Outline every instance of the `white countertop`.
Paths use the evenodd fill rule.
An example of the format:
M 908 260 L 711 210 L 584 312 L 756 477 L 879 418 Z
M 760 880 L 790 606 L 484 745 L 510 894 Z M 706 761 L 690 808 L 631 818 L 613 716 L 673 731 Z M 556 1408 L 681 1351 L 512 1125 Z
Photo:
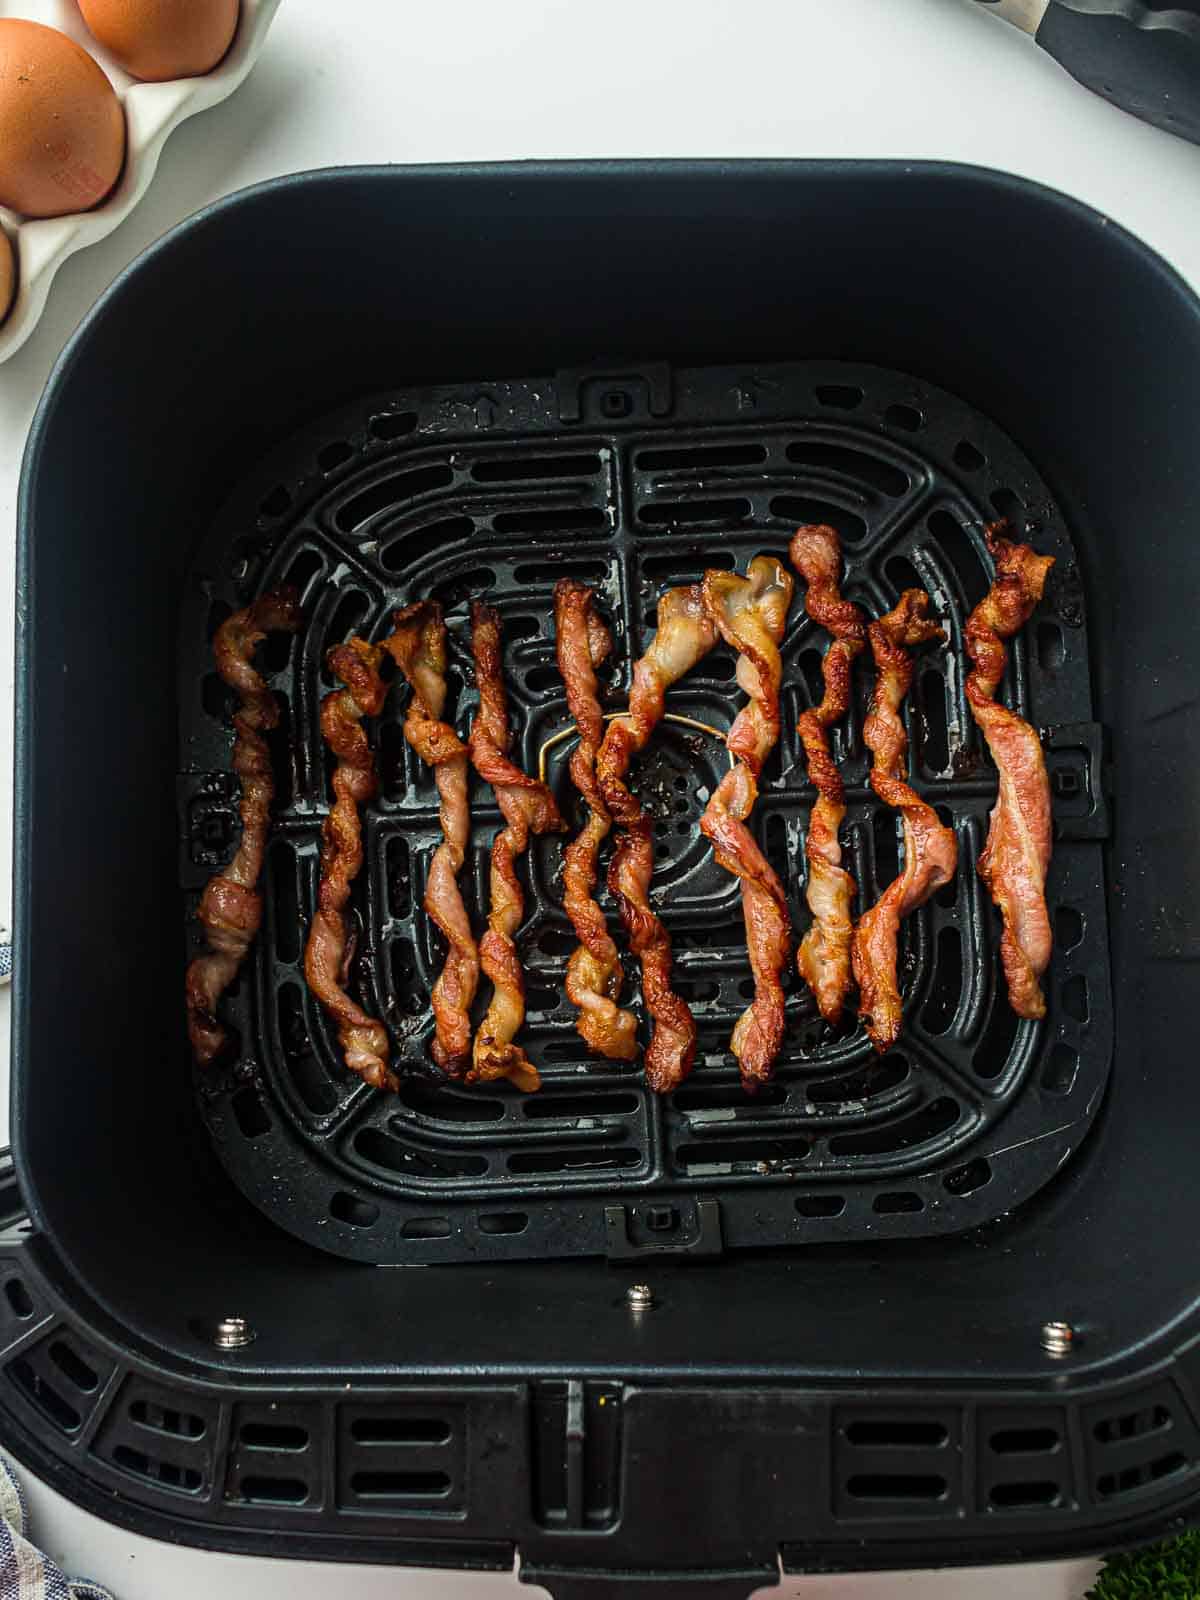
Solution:
M 1136 232 L 1200 288 L 1200 150 L 1128 118 L 1081 89 L 1026 39 L 965 0 L 611 0 L 464 0 L 427 6 L 389 0 L 284 0 L 262 58 L 245 86 L 225 105 L 173 134 L 148 197 L 109 239 L 69 260 L 55 283 L 44 319 L 25 348 L 0 371 L 0 558 L 10 576 L 0 589 L 0 772 L 12 769 L 12 553 L 20 454 L 38 396 L 64 341 L 104 287 L 147 244 L 202 205 L 245 184 L 290 171 L 348 163 L 624 156 L 835 156 L 950 159 L 1007 169 L 1072 193 Z M 307 1600 L 337 1589 L 350 1596 L 462 1600 L 520 1592 L 509 1578 L 418 1575 L 204 1555 L 134 1538 L 88 1516 L 40 1485 L 29 1485 L 35 1536 L 73 1570 L 110 1584 L 121 1600 L 200 1600 L 220 1591 L 226 1600 Z M 940 1576 L 791 1580 L 774 1594 L 812 1600 L 891 1600 L 891 1596 L 1080 1600 L 1094 1567 L 1088 1562 Z M 9 918 L 11 792 L 0 795 L 0 920 Z M 8 1077 L 7 990 L 0 999 L 0 1071 Z M 998 249 L 1037 249 L 1037 240 L 997 240 Z M 7 1107 L 0 1095 L 0 1135 L 6 1133 Z

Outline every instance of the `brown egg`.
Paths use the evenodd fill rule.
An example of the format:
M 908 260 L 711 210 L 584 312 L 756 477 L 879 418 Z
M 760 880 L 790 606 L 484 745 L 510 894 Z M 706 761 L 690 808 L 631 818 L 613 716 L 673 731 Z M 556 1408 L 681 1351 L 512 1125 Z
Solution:
M 0 324 L 5 320 L 13 300 L 16 282 L 16 262 L 14 249 L 6 234 L 0 231 Z
M 88 210 L 106 197 L 120 176 L 125 150 L 125 125 L 122 105 L 103 71 L 83 48 L 56 29 L 20 19 L 0 19 L 0 202 L 29 217 L 49 217 Z
M 80 9 L 92 34 L 130 74 L 139 79 L 155 81 L 204 75 L 217 65 L 230 48 L 237 26 L 240 0 L 79 0 Z

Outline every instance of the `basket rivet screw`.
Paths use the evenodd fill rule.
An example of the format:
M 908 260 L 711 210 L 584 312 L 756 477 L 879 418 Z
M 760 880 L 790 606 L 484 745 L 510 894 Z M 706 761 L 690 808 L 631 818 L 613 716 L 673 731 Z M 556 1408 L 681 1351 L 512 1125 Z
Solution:
M 1058 1320 L 1045 1322 L 1041 1329 L 1041 1342 L 1044 1349 L 1051 1355 L 1062 1356 L 1072 1353 L 1077 1337 L 1075 1328 L 1069 1322 Z
M 227 1350 L 240 1349 L 252 1343 L 257 1336 L 255 1331 L 242 1316 L 229 1316 L 221 1319 L 216 1325 L 213 1336 L 213 1343 L 218 1349 Z
M 655 1302 L 655 1297 L 650 1286 L 643 1283 L 630 1285 L 626 1291 L 626 1300 L 630 1308 L 635 1311 L 643 1311 L 652 1307 Z

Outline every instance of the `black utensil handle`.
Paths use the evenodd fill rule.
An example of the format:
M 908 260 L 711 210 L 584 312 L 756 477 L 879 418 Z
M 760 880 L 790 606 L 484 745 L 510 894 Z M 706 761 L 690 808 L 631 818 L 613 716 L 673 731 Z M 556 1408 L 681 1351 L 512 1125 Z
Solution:
M 1079 82 L 1129 113 L 1195 143 L 1200 143 L 1200 0 L 1174 0 L 1170 7 L 1142 0 L 980 0 L 991 11 L 1025 30 Z
M 1193 0 L 1176 0 L 1171 9 L 1152 9 L 1141 0 L 1052 0 L 1035 39 L 1079 81 L 1125 110 L 1161 128 L 1200 144 L 1200 6 Z

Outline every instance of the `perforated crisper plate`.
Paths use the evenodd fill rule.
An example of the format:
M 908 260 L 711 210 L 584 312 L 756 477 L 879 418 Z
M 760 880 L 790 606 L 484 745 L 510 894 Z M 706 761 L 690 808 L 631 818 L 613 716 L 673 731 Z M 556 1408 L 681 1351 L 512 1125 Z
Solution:
M 261 1211 L 305 1240 L 359 1260 L 400 1263 L 607 1253 L 612 1256 L 950 1233 L 998 1216 L 1051 1179 L 1083 1137 L 1109 1071 L 1112 1030 L 1101 842 L 1106 831 L 1100 730 L 1093 726 L 1083 588 L 1071 538 L 1044 484 L 1016 447 L 983 417 L 931 386 L 880 369 L 813 363 L 674 371 L 663 364 L 373 395 L 295 436 L 231 502 L 201 546 L 180 623 L 180 858 L 190 952 L 198 890 L 230 852 L 238 823 L 227 696 L 211 665 L 211 634 L 230 610 L 286 578 L 303 589 L 305 630 L 265 646 L 266 669 L 286 712 L 275 746 L 279 789 L 262 935 L 223 1011 L 242 1041 L 237 1062 L 195 1077 L 198 1103 L 225 1168 Z M 726 1040 L 752 988 L 734 879 L 716 867 L 696 824 L 726 759 L 719 739 L 664 727 L 635 773 L 657 825 L 655 899 L 674 937 L 678 980 L 699 1021 L 700 1049 L 691 1081 L 664 1102 L 644 1090 L 640 1069 L 588 1058 L 562 987 L 573 934 L 559 902 L 560 840 L 538 841 L 527 864 L 527 1048 L 546 1079 L 540 1094 L 450 1086 L 429 1065 L 429 995 L 442 950 L 419 904 L 438 831 L 434 783 L 401 737 L 406 690 L 396 685 L 375 735 L 383 783 L 366 821 L 366 863 L 356 898 L 363 931 L 353 980 L 367 1008 L 387 1020 L 405 1083 L 398 1097 L 369 1091 L 341 1066 L 334 1036 L 303 984 L 302 949 L 314 895 L 328 768 L 317 725 L 327 647 L 355 632 L 384 637 L 394 608 L 432 593 L 444 602 L 452 636 L 449 713 L 465 736 L 475 703 L 466 626 L 468 598 L 483 595 L 501 611 L 514 728 L 526 768 L 567 720 L 552 638 L 552 584 L 566 572 L 596 584 L 613 628 L 616 661 L 606 679 L 609 704 L 623 705 L 631 662 L 650 638 L 659 591 L 766 550 L 782 553 L 799 521 L 833 522 L 845 541 L 847 593 L 877 616 L 912 582 L 928 587 L 953 648 L 921 655 L 909 709 L 914 781 L 960 836 L 958 879 L 906 923 L 900 948 L 907 1022 L 898 1048 L 879 1062 L 856 1024 L 831 1033 L 794 975 L 788 976 L 787 1037 L 774 1084 L 752 1100 L 743 1093 Z M 1043 729 L 1054 790 L 1056 845 L 1048 889 L 1056 937 L 1044 1024 L 1016 1021 L 999 978 L 997 917 L 974 871 L 997 781 L 963 697 L 962 623 L 990 582 L 982 524 L 1008 513 L 1057 559 L 1044 604 L 1012 651 L 1005 698 Z M 811 798 L 793 729 L 818 689 L 824 637 L 795 605 L 784 645 L 783 737 L 765 775 L 755 821 L 804 929 L 802 849 Z M 870 794 L 861 729 L 873 672 L 862 661 L 851 715 L 834 739 L 849 791 L 844 843 L 865 901 L 897 872 L 898 823 Z M 722 646 L 670 694 L 670 709 L 726 730 L 738 703 L 732 655 Z M 478 928 L 486 906 L 486 854 L 500 816 L 477 782 L 465 893 Z M 579 820 L 563 741 L 549 753 L 549 778 L 570 819 Z

